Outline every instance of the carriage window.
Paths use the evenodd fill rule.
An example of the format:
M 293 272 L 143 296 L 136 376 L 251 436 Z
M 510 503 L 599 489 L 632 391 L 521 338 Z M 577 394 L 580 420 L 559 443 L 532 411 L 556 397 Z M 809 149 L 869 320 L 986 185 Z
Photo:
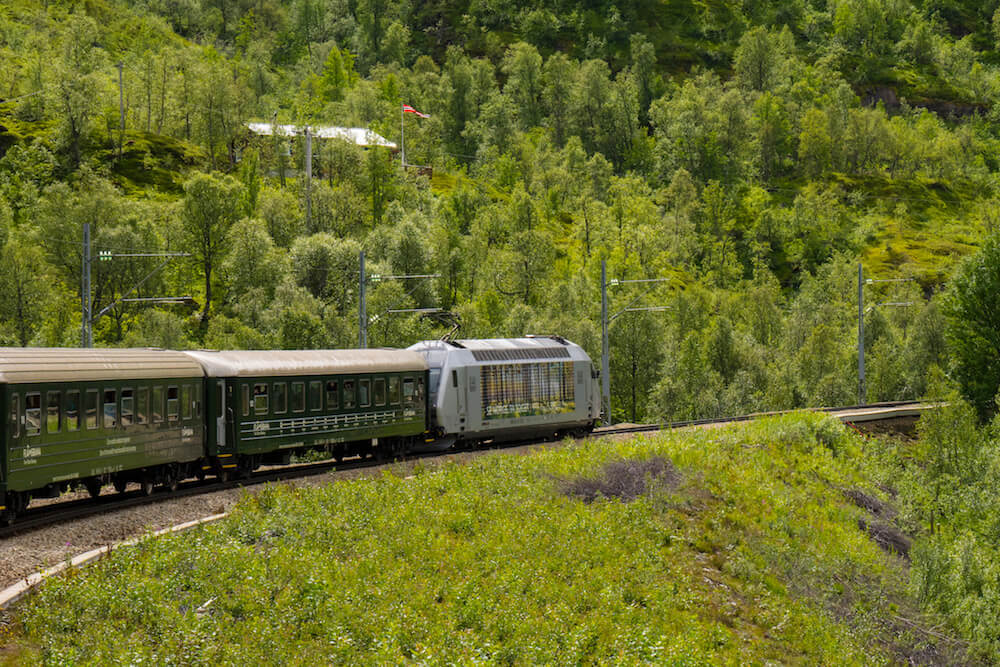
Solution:
M 241 384 L 241 391 L 242 403 L 241 410 L 242 416 L 249 416 L 250 404 L 249 396 L 250 396 L 248 384 Z
M 163 386 L 154 386 L 152 389 L 152 402 L 151 413 L 153 423 L 163 423 Z
M 268 386 L 263 383 L 254 385 L 253 393 L 254 399 L 254 415 L 263 415 L 267 414 L 269 407 Z
M 201 388 L 201 384 L 195 384 L 193 391 L 193 396 L 194 416 L 197 418 L 201 418 L 202 414 Z
M 353 408 L 355 405 L 355 384 L 354 380 L 344 381 L 343 394 L 343 404 L 345 408 Z
M 103 427 L 106 429 L 113 429 L 117 424 L 117 394 L 116 390 L 104 390 L 103 413 Z
M 293 382 L 290 389 L 292 412 L 303 412 L 305 409 L 305 384 L 302 382 Z
M 452 370 L 451 372 L 452 386 L 456 388 L 458 387 L 458 377 L 457 370 Z
M 183 385 L 181 389 L 181 400 L 182 418 L 189 421 L 192 417 L 192 406 L 193 408 L 192 398 L 191 385 Z
M 148 406 L 149 392 L 148 387 L 139 387 L 136 392 L 136 423 L 141 425 L 148 423 Z
M 417 386 L 416 395 L 417 400 L 422 400 L 424 396 L 424 382 L 423 378 L 419 378 L 417 382 Z
M 75 431 L 79 430 L 81 425 L 80 412 L 80 393 L 77 389 L 73 391 L 68 391 L 66 395 L 65 414 L 65 423 L 68 431 Z
M 413 378 L 404 378 L 403 383 L 403 398 L 409 403 L 413 402 L 415 398 L 415 384 Z
M 400 402 L 400 382 L 398 377 L 389 377 L 389 402 L 393 405 L 398 405 Z
M 322 383 L 318 381 L 312 381 L 309 386 L 309 406 L 311 411 L 318 411 L 322 409 Z
M 177 421 L 179 414 L 179 390 L 177 386 L 169 386 L 167 390 L 166 412 L 168 421 Z
M 133 424 L 134 408 L 134 397 L 132 389 L 123 389 L 121 393 L 121 422 L 123 426 L 130 426 Z
M 40 393 L 27 393 L 25 403 L 26 407 L 25 412 L 25 429 L 28 436 L 39 435 L 41 428 L 41 397 Z
M 20 435 L 20 394 L 12 394 L 11 398 L 10 431 L 12 438 L 18 438 Z
M 274 396 L 274 403 L 273 412 L 276 414 L 285 413 L 287 410 L 287 392 L 285 383 L 275 383 L 272 385 L 272 389 Z
M 326 386 L 326 406 L 328 410 L 339 408 L 338 383 L 335 381 L 327 381 Z
M 87 429 L 94 429 L 98 428 L 98 391 L 95 389 L 91 389 L 86 391 L 86 424 Z
M 362 407 L 367 407 L 371 404 L 370 397 L 370 380 L 359 380 L 358 396 L 359 406 Z
M 385 389 L 385 380 L 381 378 L 374 380 L 374 404 L 378 406 L 384 406 L 386 398 Z
M 46 429 L 47 433 L 59 433 L 61 424 L 61 392 L 47 392 L 47 418 Z
M 25 431 L 28 436 L 39 435 L 41 428 L 41 397 L 40 393 L 28 393 L 25 397 Z

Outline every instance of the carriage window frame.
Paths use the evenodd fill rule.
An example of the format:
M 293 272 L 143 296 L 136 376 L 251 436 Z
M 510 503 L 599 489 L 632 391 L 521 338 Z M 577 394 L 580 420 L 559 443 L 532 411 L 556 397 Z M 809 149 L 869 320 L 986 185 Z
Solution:
M 136 389 L 135 423 L 138 425 L 147 425 L 149 422 L 149 388 L 145 386 L 141 386 Z
M 45 427 L 46 433 L 51 434 L 57 434 L 61 431 L 62 419 L 62 391 L 46 391 Z
M 354 408 L 356 404 L 356 385 L 355 380 L 345 380 L 343 384 L 343 408 Z
M 291 382 L 289 389 L 289 402 L 292 413 L 300 413 L 305 412 L 306 406 L 306 393 L 305 382 Z
M 241 415 L 244 417 L 248 417 L 250 412 L 250 386 L 246 383 L 241 383 Z
M 323 406 L 323 385 L 321 381 L 310 381 L 308 393 L 309 409 L 314 412 L 321 411 Z
M 28 392 L 25 396 L 25 433 L 30 437 L 41 435 L 42 424 L 41 397 L 41 392 Z M 31 420 L 32 412 L 35 416 L 35 425 L 33 429 Z M 33 403 L 37 407 L 31 407 Z
M 384 378 L 378 378 L 373 381 L 372 402 L 374 406 L 386 406 L 386 383 Z
M 10 416 L 11 430 L 11 438 L 16 439 L 20 437 L 20 393 L 11 393 L 11 412 Z
M 64 408 L 64 424 L 68 432 L 75 432 L 80 430 L 82 426 L 82 421 L 80 395 L 81 393 L 79 389 L 74 389 L 66 392 Z
M 339 382 L 335 380 L 328 380 L 325 385 L 325 397 L 327 410 L 334 410 L 340 408 L 339 386 Z
M 269 410 L 269 387 L 267 383 L 255 383 L 253 386 L 253 410 L 255 416 L 267 415 Z
M 283 382 L 272 383 L 272 391 L 274 398 L 272 405 L 273 414 L 283 414 L 287 412 L 288 408 L 288 396 L 287 383 Z
M 180 390 L 181 412 L 181 419 L 188 421 L 192 419 L 193 415 L 193 398 L 192 385 L 188 384 L 182 385 Z
M 174 422 L 179 420 L 180 410 L 180 394 L 179 387 L 175 385 L 171 385 L 167 387 L 166 398 L 166 417 L 168 422 Z
M 371 400 L 372 396 L 370 379 L 362 379 L 358 381 L 358 406 L 363 408 L 371 406 Z
M 403 400 L 408 403 L 412 403 L 416 401 L 416 383 L 412 377 L 404 377 L 402 384 L 402 392 Z
M 164 422 L 164 387 L 161 385 L 153 385 L 151 393 L 151 411 L 150 409 L 152 423 L 159 424 Z
M 135 391 L 131 388 L 124 388 L 121 390 L 120 405 L 120 422 L 123 427 L 127 427 L 132 425 L 136 422 L 134 418 L 135 412 Z
M 87 389 L 85 396 L 85 406 L 86 426 L 87 430 L 95 430 L 99 428 L 99 407 L 100 397 L 98 389 Z
M 118 405 L 117 401 L 118 395 L 117 389 L 112 389 L 104 388 L 102 398 L 102 417 L 101 421 L 103 428 L 107 430 L 116 428 L 118 422 Z
M 388 381 L 388 400 L 390 405 L 398 405 L 401 403 L 400 382 L 400 378 L 397 376 L 391 376 Z

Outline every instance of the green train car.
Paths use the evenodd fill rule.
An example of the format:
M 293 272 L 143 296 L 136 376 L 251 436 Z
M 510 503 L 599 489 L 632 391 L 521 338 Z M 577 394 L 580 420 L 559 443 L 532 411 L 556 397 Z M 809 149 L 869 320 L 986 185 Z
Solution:
M 191 351 L 183 353 L 200 364 L 206 374 L 206 465 L 223 478 L 233 473 L 245 476 L 264 463 L 285 463 L 294 450 L 321 448 L 337 457 L 372 454 L 396 455 L 423 441 L 427 409 L 426 387 L 428 367 L 422 355 L 407 350 L 216 351 Z
M 95 497 L 105 483 L 113 483 L 120 492 L 131 482 L 138 482 L 147 495 L 158 483 L 174 488 L 179 480 L 199 471 L 204 453 L 203 370 L 195 360 L 179 352 L 149 349 L 106 349 L 0 348 L 0 398 L 6 423 L 0 455 L 0 516 L 16 514 L 25 508 L 32 497 L 55 497 L 72 485 L 83 485 Z

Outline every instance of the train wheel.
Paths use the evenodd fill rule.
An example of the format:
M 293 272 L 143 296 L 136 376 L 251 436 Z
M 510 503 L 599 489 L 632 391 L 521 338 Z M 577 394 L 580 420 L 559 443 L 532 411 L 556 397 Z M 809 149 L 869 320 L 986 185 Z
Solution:
M 165 474 L 165 478 L 164 485 L 170 493 L 176 492 L 178 488 L 181 475 L 175 466 L 171 466 Z
M 126 490 L 128 485 L 128 481 L 123 478 L 115 477 L 113 484 L 114 488 L 117 493 L 124 493 Z
M 147 497 L 152 495 L 155 489 L 155 484 L 152 477 L 146 476 L 141 480 L 140 485 L 140 491 L 142 495 Z
M 101 492 L 103 484 L 98 478 L 89 478 L 84 481 L 84 486 L 91 497 L 92 498 L 97 498 Z

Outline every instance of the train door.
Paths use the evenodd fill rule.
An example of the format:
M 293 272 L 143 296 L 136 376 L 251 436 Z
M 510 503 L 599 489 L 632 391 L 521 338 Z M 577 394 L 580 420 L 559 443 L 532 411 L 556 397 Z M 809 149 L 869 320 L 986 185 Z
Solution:
M 229 411 L 227 401 L 226 384 L 224 379 L 218 379 L 216 382 L 216 401 L 217 405 L 216 420 L 216 447 L 218 451 L 228 446 L 227 435 L 227 424 Z
M 467 403 L 466 388 L 465 383 L 461 381 L 459 369 L 450 369 L 450 376 L 451 388 L 456 397 L 456 412 L 458 416 L 461 430 L 464 430 L 464 426 L 466 418 Z

